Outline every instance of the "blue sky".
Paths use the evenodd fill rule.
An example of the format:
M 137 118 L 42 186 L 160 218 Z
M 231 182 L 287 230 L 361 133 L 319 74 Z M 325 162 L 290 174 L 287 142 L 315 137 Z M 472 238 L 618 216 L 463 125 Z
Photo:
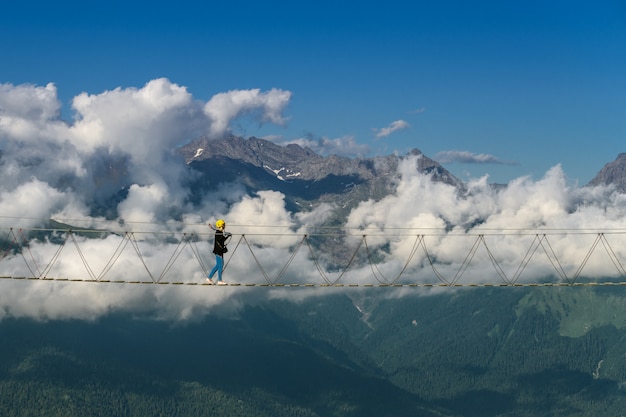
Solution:
M 284 142 L 305 138 L 344 144 L 346 153 L 367 150 L 367 156 L 402 153 L 416 147 L 464 180 L 489 173 L 491 182 L 506 182 L 526 174 L 539 179 L 552 167 L 560 163 L 570 182 L 584 185 L 607 163 L 626 150 L 626 3 L 618 0 L 505 2 L 501 1 L 269 2 L 150 2 L 100 2 L 15 2 L 3 4 L 0 22 L 2 53 L 0 83 L 45 85 L 54 82 L 63 105 L 63 117 L 72 120 L 71 99 L 82 92 L 97 94 L 117 88 L 140 88 L 151 80 L 163 77 L 188 89 L 195 99 L 207 101 L 216 94 L 237 89 L 279 89 L 291 92 L 284 126 L 243 118 L 230 125 L 234 134 L 275 138 Z

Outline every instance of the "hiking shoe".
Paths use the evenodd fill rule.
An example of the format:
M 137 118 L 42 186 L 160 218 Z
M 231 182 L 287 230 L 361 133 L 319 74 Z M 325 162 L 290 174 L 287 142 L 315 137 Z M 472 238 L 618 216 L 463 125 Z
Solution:
M 212 285 L 214 284 L 212 280 L 211 279 L 207 277 L 206 280 L 207 284 Z

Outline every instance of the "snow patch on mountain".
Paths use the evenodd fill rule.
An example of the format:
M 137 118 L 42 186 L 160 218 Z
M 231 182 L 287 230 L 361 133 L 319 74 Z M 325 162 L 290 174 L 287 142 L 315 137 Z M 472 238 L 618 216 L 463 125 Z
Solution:
M 294 178 L 298 177 L 302 175 L 301 172 L 294 172 L 284 167 L 282 167 L 279 169 L 274 169 L 269 166 L 270 165 L 264 164 L 263 163 L 263 168 L 264 168 L 273 173 L 277 176 L 276 177 L 282 181 L 286 181 L 287 178 Z

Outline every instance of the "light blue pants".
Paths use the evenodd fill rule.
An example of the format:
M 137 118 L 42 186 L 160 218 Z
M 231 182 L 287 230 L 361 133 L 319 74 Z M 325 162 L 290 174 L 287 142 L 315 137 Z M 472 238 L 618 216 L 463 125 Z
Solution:
M 218 282 L 223 280 L 222 279 L 223 261 L 223 257 L 219 255 L 216 255 L 216 264 L 209 274 L 209 279 L 212 279 L 215 273 L 217 272 L 218 274 Z

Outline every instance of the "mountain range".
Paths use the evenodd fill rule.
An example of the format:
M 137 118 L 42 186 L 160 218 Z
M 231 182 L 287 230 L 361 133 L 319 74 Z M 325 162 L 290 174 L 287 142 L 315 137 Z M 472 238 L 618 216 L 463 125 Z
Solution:
M 457 188 L 462 194 L 466 189 L 466 184 L 447 170 L 442 165 L 425 155 L 417 148 L 404 155 L 391 155 L 368 158 L 350 158 L 333 155 L 325 157 L 317 154 L 309 148 L 293 144 L 282 146 L 266 140 L 253 137 L 246 139 L 234 136 L 219 140 L 200 138 L 181 147 L 177 150 L 192 169 L 203 174 L 193 186 L 202 189 L 214 188 L 218 183 L 235 181 L 242 184 L 250 191 L 269 189 L 280 191 L 285 195 L 290 208 L 297 210 L 313 202 L 333 201 L 348 211 L 360 202 L 369 199 L 378 200 L 393 191 L 395 176 L 399 163 L 408 156 L 418 156 L 417 171 L 431 176 L 432 181 L 441 182 Z M 619 192 L 626 193 L 626 153 L 620 153 L 615 161 L 606 164 L 586 186 L 613 185 Z M 502 184 L 492 184 L 496 189 L 507 186 Z
M 391 155 L 371 158 L 350 158 L 333 155 L 324 157 L 317 154 L 309 148 L 293 144 L 282 146 L 266 140 L 252 137 L 248 139 L 233 136 L 220 140 L 211 140 L 207 138 L 201 138 L 179 148 L 179 152 L 191 169 L 203 174 L 193 185 L 194 189 L 206 190 L 215 187 L 220 183 L 234 181 L 244 185 L 251 192 L 266 189 L 280 191 L 285 195 L 289 208 L 296 211 L 315 202 L 334 202 L 346 212 L 362 201 L 369 199 L 379 199 L 393 191 L 395 176 L 400 161 L 409 156 L 420 156 L 417 163 L 417 171 L 431 175 L 433 180 L 463 189 L 464 183 L 435 161 L 429 158 L 416 148 L 404 156 Z
M 455 176 L 439 163 L 425 155 L 417 148 L 403 155 L 396 154 L 366 158 L 350 158 L 333 155 L 321 156 L 309 148 L 296 144 L 280 145 L 264 139 L 230 136 L 219 140 L 202 137 L 177 148 L 176 152 L 193 174 L 185 185 L 191 190 L 189 198 L 192 203 L 198 203 L 205 193 L 217 189 L 221 183 L 236 183 L 244 187 L 250 195 L 260 190 L 275 190 L 284 194 L 287 209 L 292 212 L 307 210 L 321 203 L 333 203 L 335 207 L 333 215 L 326 226 L 339 226 L 343 224 L 348 213 L 360 203 L 371 199 L 377 201 L 394 192 L 398 182 L 398 165 L 408 157 L 418 157 L 416 171 L 430 175 L 431 180 L 453 186 L 461 196 L 467 192 L 467 184 Z M 129 169 L 127 158 L 101 154 L 90 167 L 97 189 L 92 202 L 92 215 L 114 219 L 118 216 L 117 205 L 127 197 L 128 190 L 131 185 L 126 174 Z M 626 153 L 620 153 L 615 161 L 606 164 L 586 186 L 602 185 L 614 187 L 618 192 L 626 193 Z M 506 184 L 491 183 L 491 187 L 498 190 L 505 188 Z

